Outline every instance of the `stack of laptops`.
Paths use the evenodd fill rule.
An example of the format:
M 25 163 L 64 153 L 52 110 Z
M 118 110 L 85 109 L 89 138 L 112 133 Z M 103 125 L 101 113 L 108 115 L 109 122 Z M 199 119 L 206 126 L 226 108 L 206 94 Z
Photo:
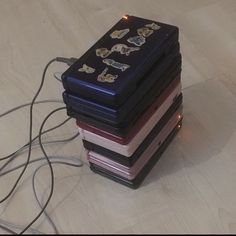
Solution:
M 182 118 L 182 97 L 180 76 L 181 72 L 181 58 L 179 42 L 179 32 L 178 27 L 133 16 L 125 16 L 116 24 L 100 39 L 73 65 L 62 75 L 64 89 L 63 98 L 67 108 L 67 114 L 76 119 L 84 146 L 87 150 L 87 156 L 91 170 L 129 187 L 137 189 L 173 138 L 181 126 Z

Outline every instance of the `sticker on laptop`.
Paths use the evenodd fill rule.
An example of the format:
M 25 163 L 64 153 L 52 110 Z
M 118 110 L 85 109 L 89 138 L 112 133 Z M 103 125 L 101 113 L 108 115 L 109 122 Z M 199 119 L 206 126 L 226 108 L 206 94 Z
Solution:
M 124 71 L 130 67 L 130 65 L 125 64 L 118 62 L 114 61 L 116 60 L 110 59 L 104 59 L 103 62 L 104 63 L 107 65 L 111 66 L 117 69 L 119 69 L 123 72 Z
M 130 30 L 128 29 L 124 29 L 122 30 L 116 30 L 110 34 L 110 37 L 113 39 L 120 39 L 124 37 Z
M 154 23 L 146 24 L 145 27 L 151 28 L 153 30 L 159 30 L 161 27 L 155 23 L 153 22 Z
M 85 64 L 84 63 L 82 67 L 77 70 L 80 72 L 84 72 L 88 74 L 94 73 L 95 71 L 95 69 Z
M 140 36 L 136 36 L 128 38 L 127 42 L 128 40 L 128 42 L 137 46 L 142 46 L 146 41 L 145 37 L 138 35 Z
M 143 28 L 139 28 L 137 31 L 138 35 L 141 36 L 145 37 L 146 38 L 150 36 L 154 31 L 153 30 L 146 27 L 141 27 Z
M 98 75 L 97 80 L 97 81 L 102 82 L 106 82 L 111 83 L 115 82 L 116 78 L 117 80 L 118 75 L 107 74 L 108 68 L 106 67 L 102 72 L 102 73 Z
M 124 55 L 129 56 L 130 53 L 136 51 L 140 50 L 140 48 L 138 47 L 128 47 L 127 45 L 123 44 L 117 44 L 113 46 L 111 50 L 113 52 L 119 52 L 121 54 L 126 54 Z
M 98 48 L 100 49 L 96 49 L 96 55 L 99 57 L 105 58 L 109 56 L 112 52 L 106 48 Z
M 108 57 L 111 53 L 115 52 L 119 52 L 121 54 L 126 54 L 124 55 L 129 56 L 131 52 L 137 51 L 141 49 L 138 47 L 128 47 L 127 45 L 123 44 L 117 44 L 115 45 L 110 49 L 112 50 L 110 50 L 106 48 L 102 48 L 96 49 L 96 55 L 99 57 L 104 58 Z

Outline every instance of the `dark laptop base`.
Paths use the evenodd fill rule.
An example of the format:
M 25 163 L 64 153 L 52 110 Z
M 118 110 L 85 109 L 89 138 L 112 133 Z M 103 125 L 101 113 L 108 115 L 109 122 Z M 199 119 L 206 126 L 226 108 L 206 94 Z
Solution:
M 132 156 L 128 157 L 112 151 L 105 148 L 101 146 L 99 146 L 93 143 L 83 140 L 83 142 L 84 146 L 87 150 L 92 151 L 111 159 L 112 160 L 125 166 L 131 167 L 138 159 L 140 156 L 156 136 L 161 130 L 163 126 L 167 123 L 174 113 L 178 110 L 182 103 L 182 93 L 171 106 L 168 110 L 163 116 L 153 129 L 144 140 L 142 143 L 136 150 Z
M 182 121 L 180 121 L 167 138 L 162 144 L 157 151 L 152 157 L 149 161 L 136 177 L 135 179 L 131 180 L 126 179 L 109 171 L 108 171 L 101 167 L 97 165 L 90 163 L 90 169 L 96 173 L 108 178 L 133 189 L 137 189 L 154 166 L 161 156 L 162 154 L 171 142 L 179 130 L 179 127 L 181 127 Z

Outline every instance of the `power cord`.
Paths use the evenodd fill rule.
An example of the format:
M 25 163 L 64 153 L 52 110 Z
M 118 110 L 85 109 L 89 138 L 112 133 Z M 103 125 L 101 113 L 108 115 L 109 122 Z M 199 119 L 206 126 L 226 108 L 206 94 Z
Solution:
M 56 61 L 64 63 L 68 65 L 68 66 L 72 66 L 78 59 L 79 58 L 70 57 L 72 58 L 59 57 L 54 58 L 56 59 Z
M 7 232 L 11 234 L 15 234 L 17 233 L 7 227 L 3 225 L 0 225 L 0 228 Z
M 14 156 L 20 152 L 24 151 L 29 145 L 29 143 L 26 144 L 14 152 L 6 156 L 0 158 L 0 161 L 2 161 L 10 158 Z M 60 127 L 66 123 L 70 120 L 72 119 L 70 118 L 67 119 L 58 125 L 43 132 L 43 134 L 45 134 L 54 130 Z M 32 145 L 33 145 L 35 140 L 37 140 L 39 136 L 37 135 L 36 137 L 32 139 Z M 0 173 L 2 169 L 6 167 L 4 166 L 0 168 Z
M 53 157 L 53 156 L 48 158 L 50 159 L 53 165 L 57 164 L 61 164 L 74 167 L 82 167 L 84 163 L 79 159 L 76 156 L 75 158 L 69 157 L 61 157 L 57 156 Z M 44 163 L 35 170 L 33 176 L 32 182 L 34 194 L 39 206 L 42 208 L 36 192 L 35 185 L 35 178 L 38 171 L 43 167 L 47 165 L 47 163 Z M 44 141 L 43 145 L 55 143 L 69 142 L 73 140 L 80 135 L 78 131 L 76 134 L 69 138 L 61 140 L 57 140 L 45 142 Z M 23 163 L 6 171 L 1 173 L 1 169 L 0 172 L 0 177 L 8 174 L 19 169 L 25 165 L 25 163 Z M 59 230 L 57 228 L 55 224 L 45 210 L 44 213 L 47 219 L 52 226 L 56 234 L 59 234 Z M 47 132 L 52 131 L 52 130 L 61 126 L 67 122 L 70 118 L 64 121 L 58 125 L 48 130 L 43 132 L 44 134 Z M 5 226 L 4 225 L 0 225 L 0 229 L 1 228 L 7 232 L 13 233 L 15 231 L 13 231 Z M 25 150 L 21 150 L 21 152 L 18 152 L 7 161 L 10 162 L 15 159 L 15 158 Z M 29 165 L 30 164 L 44 160 L 45 158 L 41 157 L 30 161 Z M 14 225 L 14 224 L 7 223 L 8 224 L 9 225 L 13 228 L 16 228 L 22 230 L 22 227 Z M 32 232 L 37 234 L 42 233 L 31 228 L 30 229 Z M 77 163 L 79 164 L 74 164 L 67 161 L 74 161 L 72 162 Z M 38 143 L 34 143 L 35 147 Z M 55 160 L 58 159 L 58 161 Z M 6 222 L 3 223 L 6 224 L 6 223 Z M 2 221 L 1 219 L 0 222 Z
M 49 169 L 50 169 L 51 181 L 51 189 L 48 198 L 46 202 L 42 208 L 42 209 L 36 217 L 26 226 L 24 230 L 22 230 L 20 234 L 22 234 L 36 222 L 40 217 L 43 213 L 52 197 L 54 189 L 54 174 L 52 165 L 50 159 L 49 159 L 47 154 L 43 146 L 42 141 L 42 134 L 44 126 L 46 122 L 50 117 L 51 116 L 55 113 L 61 110 L 65 110 L 67 108 L 65 107 L 60 107 L 62 108 L 58 108 L 48 114 L 42 123 L 42 124 L 40 128 L 39 135 L 39 143 L 42 151 L 48 163 Z M 31 141 L 30 139 L 29 146 L 31 149 Z M 28 165 L 30 160 L 27 160 L 27 164 L 25 165 Z
M 79 168 L 77 167 L 82 167 L 84 163 L 76 157 L 64 157 L 54 156 L 50 156 L 49 159 L 51 160 L 51 164 L 55 165 L 57 164 L 69 166 Z M 34 172 L 33 176 L 32 183 L 34 194 L 35 197 L 41 209 L 42 209 L 42 206 L 38 198 L 35 186 L 35 180 L 37 172 L 43 167 L 49 165 L 46 163 L 44 163 L 38 167 L 37 168 Z M 47 219 L 52 226 L 56 234 L 59 234 L 59 232 L 55 224 L 47 213 L 45 209 L 44 212 L 44 213 Z M 23 163 L 4 172 L 0 174 L 0 176 L 3 176 L 9 174 L 14 171 L 15 171 L 25 165 Z M 44 160 L 46 159 L 43 157 L 33 160 L 31 160 L 30 164 Z M 0 224 L 0 228 L 2 226 L 6 228 L 5 226 L 1 225 Z M 12 227 L 15 225 L 11 224 Z M 18 228 L 19 229 L 20 229 L 19 225 Z M 32 228 L 29 229 L 32 230 Z M 0 221 L 1 223 L 1 219 Z
M 79 160 L 75 157 L 73 160 L 74 163 L 69 163 L 67 157 L 49 157 L 51 161 L 51 164 L 56 165 L 61 164 L 59 165 L 64 165 L 73 167 L 78 168 L 83 166 L 83 162 Z M 22 230 L 22 226 L 18 226 L 14 224 L 7 222 L 6 222 L 1 219 L 0 220 L 0 228 L 1 228 L 6 231 L 13 234 L 17 234 L 17 233 L 10 229 L 9 228 L 9 227 L 14 228 L 18 230 Z M 42 208 L 42 206 L 38 198 L 37 193 L 35 187 L 35 180 L 37 172 L 43 167 L 49 164 L 45 163 L 41 165 L 34 171 L 34 176 L 32 182 L 34 194 L 39 206 Z M 60 234 L 55 224 L 51 218 L 47 213 L 45 209 L 44 213 L 47 219 L 52 226 L 54 230 L 55 234 Z M 1 176 L 6 175 L 16 170 L 17 169 L 21 168 L 23 164 L 19 166 L 17 166 L 1 174 Z M 43 233 L 39 231 L 32 228 L 30 228 L 28 229 L 34 233 L 39 234 L 43 234 Z M 43 157 L 40 158 L 38 158 L 37 161 L 41 161 L 46 159 Z M 53 161 L 53 159 L 58 159 L 58 161 Z M 71 159 L 70 157 L 70 161 L 72 161 L 72 157 Z M 74 164 L 77 163 L 79 164 Z
M 53 73 L 54 78 L 60 82 L 62 82 L 61 75 L 63 74 L 60 72 L 57 72 Z
M 0 200 L 0 204 L 6 201 L 12 194 L 15 190 L 19 182 L 23 176 L 30 162 L 32 148 L 33 142 L 32 136 L 33 124 L 33 108 L 36 102 L 36 100 L 39 94 L 43 87 L 47 70 L 50 65 L 55 62 L 61 62 L 65 63 L 70 66 L 78 59 L 74 58 L 69 59 L 61 57 L 57 57 L 49 61 L 45 67 L 43 71 L 42 79 L 39 87 L 37 91 L 30 104 L 30 113 L 29 132 L 29 141 L 27 147 L 28 145 L 28 155 L 23 169 L 17 179 L 15 183 L 10 191 L 4 198 Z M 54 175 L 52 166 L 50 160 L 47 155 L 44 149 L 41 137 L 43 133 L 43 128 L 47 120 L 51 115 L 60 110 L 64 109 L 66 108 L 58 108 L 52 112 L 46 117 L 41 126 L 39 134 L 39 142 L 41 149 L 44 154 L 50 168 L 51 176 L 51 189 L 50 194 L 47 201 L 40 212 L 29 225 L 26 226 L 24 230 L 21 231 L 21 235 L 22 234 L 28 230 L 32 224 L 34 224 L 41 215 L 42 215 L 46 208 L 52 196 L 54 188 Z M 4 229 L 9 231 L 10 232 L 15 234 L 15 232 L 6 228 Z M 4 113 L 3 115 L 9 114 L 12 110 L 9 111 Z M 18 106 L 21 108 L 16 108 L 18 109 L 22 108 L 20 107 L 22 106 Z M 25 106 L 29 105 L 29 104 L 25 105 Z
M 84 164 L 81 160 L 77 158 L 67 157 L 54 156 L 50 156 L 50 160 L 58 159 L 59 160 L 63 160 L 65 161 L 60 163 L 63 164 L 71 166 L 82 167 L 83 163 Z M 4 171 L 0 173 L 0 177 L 3 176 L 4 176 L 21 168 L 27 163 L 25 162 L 23 163 Z M 30 159 L 29 165 L 40 161 L 44 160 L 46 159 L 42 157 L 31 160 Z M 64 141 L 66 142 L 74 140 L 77 135 L 75 135 L 68 139 L 65 139 Z M 68 162 L 65 162 L 69 160 L 70 161 L 78 162 L 78 164 L 72 165 Z M 57 162 L 57 163 L 60 161 L 53 161 L 54 163 Z M 50 141 L 55 143 L 58 141 Z M 59 142 L 63 142 L 63 140 L 59 140 L 61 141 Z
M 53 157 L 54 156 L 50 157 L 49 157 L 52 163 L 55 164 L 61 164 L 74 167 L 82 167 L 84 163 L 79 159 L 75 157 L 76 158 L 68 157 L 61 157 L 57 156 Z M 37 194 L 35 188 L 35 177 L 38 170 L 48 164 L 44 164 L 40 166 L 39 166 L 35 172 L 34 171 L 34 176 L 32 180 L 32 182 L 35 198 L 37 201 L 40 207 L 41 207 L 41 203 L 38 200 Z M 44 145 L 49 143 L 53 143 L 68 142 L 74 140 L 77 136 L 78 138 L 79 133 L 76 133 L 76 134 L 69 138 L 62 140 L 56 140 L 48 142 L 45 142 Z M 17 170 L 25 165 L 25 163 L 23 163 L 4 172 L 0 173 L 0 177 L 11 173 L 12 172 Z M 44 212 L 47 219 L 52 226 L 56 234 L 59 234 L 59 231 L 58 231 L 56 226 L 46 211 Z M 40 161 L 44 160 L 46 158 L 41 157 L 30 161 L 29 165 L 30 164 Z M 11 224 L 12 227 L 20 229 L 19 225 L 17 228 L 15 225 Z M 74 164 L 67 161 L 72 161 L 78 164 Z M 16 157 L 17 156 L 13 156 L 10 160 Z M 2 228 L 5 228 L 6 230 L 6 226 L 2 225 L 3 226 Z M 66 122 L 64 122 L 59 125 L 61 125 Z M 32 231 L 32 227 L 30 230 Z M 15 155 L 19 155 L 19 152 L 18 154 Z M 0 229 L 1 227 L 1 225 L 0 224 Z M 55 161 L 57 160 L 58 158 L 58 161 Z M 21 229 L 22 231 L 22 226 Z
M 1 219 L 0 220 L 0 229 L 5 230 L 3 231 L 7 232 L 11 234 L 16 234 L 14 235 L 18 234 L 14 231 L 18 230 L 16 231 L 22 230 L 22 226 L 8 222 L 9 221 L 5 221 Z M 28 229 L 28 234 L 30 234 L 43 235 L 44 233 L 36 229 L 33 229 L 31 227 L 29 231 Z M 13 229 L 15 230 L 12 230 Z
M 12 158 L 10 159 L 0 168 L 0 176 L 3 176 L 24 166 L 25 164 L 20 165 L 16 167 L 6 171 L 2 173 L 1 172 L 7 165 L 11 162 L 21 153 L 27 148 L 28 144 L 26 144 L 21 148 L 16 151 L 11 155 L 8 156 Z M 69 142 L 79 136 L 79 132 L 76 133 L 76 134 L 71 137 L 67 139 L 50 141 L 44 143 L 44 145 L 47 144 L 60 143 L 65 142 Z M 69 121 L 72 118 L 67 118 L 67 119 L 58 125 L 54 127 L 43 132 L 43 134 L 50 132 L 60 127 Z M 49 216 L 45 214 L 47 219 L 54 229 L 55 231 L 56 227 L 52 220 Z M 5 226 L 4 225 L 0 225 L 0 228 L 8 232 L 14 232 Z M 34 162 L 42 160 L 44 158 L 38 159 L 32 160 L 31 159 L 30 164 Z M 34 192 L 36 201 L 38 199 L 36 193 L 37 192 Z M 55 233 L 59 234 L 58 230 L 56 230 Z M 33 143 L 34 146 L 38 145 L 36 144 L 38 143 Z M 63 157 L 58 157 L 59 159 L 63 159 Z M 36 136 L 33 141 L 37 138 L 39 137 L 37 136 Z M 68 160 L 68 158 L 64 160 Z M 22 228 L 21 229 L 22 231 Z M 6 230 L 7 229 L 9 230 Z
M 13 112 L 28 106 L 31 105 L 31 102 L 27 103 L 26 103 L 15 107 L 9 110 L 4 112 L 5 113 L 0 114 L 0 118 L 1 118 Z M 62 100 L 50 99 L 47 100 L 35 101 L 36 102 L 33 104 L 37 105 L 35 104 L 51 103 L 65 103 Z
M 0 177 L 5 175 L 22 167 L 26 164 L 26 163 L 19 165 L 16 167 L 10 169 L 4 172 L 1 172 L 4 168 L 6 168 L 7 165 L 9 165 L 9 163 L 13 161 L 20 153 L 18 153 L 16 154 L 9 159 L 7 163 L 3 164 L 5 165 L 1 167 L 0 171 Z M 69 142 L 73 140 L 79 136 L 79 133 L 77 133 L 71 137 L 67 139 L 61 140 L 57 140 L 45 142 L 44 141 L 43 145 L 51 144 L 62 143 Z M 30 160 L 29 164 L 37 162 L 43 159 L 41 158 L 36 158 L 38 159 Z M 35 146 L 40 144 L 38 143 L 36 144 L 35 145 Z M 59 157 L 60 160 L 63 157 Z M 71 159 L 67 157 L 67 160 Z M 57 158 L 56 156 L 55 158 Z M 54 159 L 53 157 L 52 159 Z
M 60 234 L 58 229 L 57 228 L 55 224 L 50 217 L 47 212 L 45 208 L 45 210 L 43 210 L 43 207 L 39 200 L 37 196 L 37 194 L 35 186 L 35 180 L 37 172 L 43 167 L 47 165 L 47 163 L 43 164 L 36 169 L 33 175 L 32 185 L 33 187 L 34 194 L 38 204 L 41 209 L 52 226 L 56 234 Z M 82 167 L 83 165 L 82 161 L 80 164 L 78 164 L 68 163 L 68 161 L 64 162 L 66 161 L 51 161 L 51 163 L 52 165 L 59 164 L 65 165 L 78 168 L 78 167 Z
M 40 92 L 41 91 L 44 84 L 46 73 L 50 65 L 55 62 L 62 62 L 68 64 L 66 65 L 71 65 L 75 62 L 75 58 L 71 58 L 69 59 L 61 57 L 57 57 L 49 61 L 46 65 L 43 71 L 43 73 L 40 85 L 31 103 L 30 104 L 30 111 L 29 138 L 28 146 L 29 150 L 28 151 L 28 155 L 26 164 L 23 169 L 12 188 L 8 194 L 2 199 L 0 200 L 0 204 L 4 202 L 9 198 L 16 188 L 16 187 L 27 169 L 28 163 L 30 161 L 32 145 L 32 139 L 33 121 L 33 107 Z
M 42 79 L 39 87 L 30 105 L 30 116 L 29 133 L 29 148 L 27 160 L 26 164 L 23 169 L 16 181 L 9 193 L 2 199 L 0 200 L 0 204 L 4 202 L 9 198 L 16 188 L 18 184 L 25 172 L 28 166 L 29 160 L 30 162 L 32 144 L 32 139 L 33 121 L 33 107 L 36 100 L 43 86 L 45 80 L 45 76 L 49 66 L 53 63 L 57 61 L 57 59 L 55 58 L 48 62 L 43 72 Z
M 70 57 L 72 58 L 57 57 L 57 61 L 64 63 L 65 63 L 69 66 L 73 65 L 78 59 L 79 58 Z M 60 82 L 62 82 L 61 75 L 63 74 L 60 72 L 56 72 L 53 74 L 54 78 Z

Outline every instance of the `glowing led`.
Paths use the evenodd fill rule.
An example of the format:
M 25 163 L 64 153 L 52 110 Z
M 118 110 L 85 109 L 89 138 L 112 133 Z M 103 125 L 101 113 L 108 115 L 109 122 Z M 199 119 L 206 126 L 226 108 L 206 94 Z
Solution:
M 179 114 L 178 117 L 178 119 L 181 119 L 182 116 Z
M 181 128 L 181 125 L 179 123 L 178 128 Z
M 126 15 L 125 14 L 122 18 L 126 20 L 128 19 L 128 16 Z

